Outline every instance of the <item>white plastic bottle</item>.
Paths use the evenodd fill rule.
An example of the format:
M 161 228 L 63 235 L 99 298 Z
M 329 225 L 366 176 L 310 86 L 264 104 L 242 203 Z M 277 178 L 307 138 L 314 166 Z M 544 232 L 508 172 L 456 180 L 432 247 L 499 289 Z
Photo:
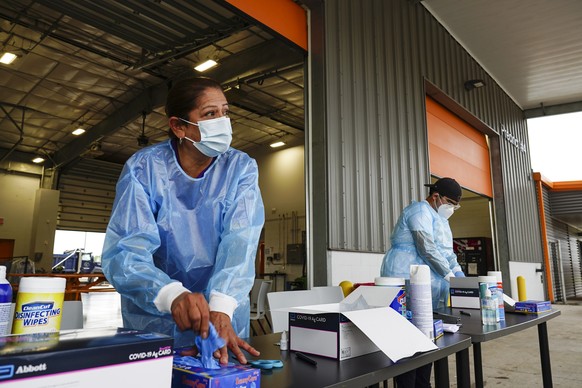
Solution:
M 288 346 L 287 331 L 283 331 L 281 335 L 280 344 L 280 350 L 284 351 L 288 350 Z
M 11 324 L 12 318 L 11 314 L 12 292 L 12 288 L 10 284 L 6 278 L 6 266 L 0 266 L 0 336 L 8 335 Z

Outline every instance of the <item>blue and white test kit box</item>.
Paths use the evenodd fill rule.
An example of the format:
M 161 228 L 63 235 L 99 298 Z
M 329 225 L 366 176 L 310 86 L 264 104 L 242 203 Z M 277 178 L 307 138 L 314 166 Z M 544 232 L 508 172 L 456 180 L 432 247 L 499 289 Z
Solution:
M 59 332 L 12 335 L 0 337 L 0 386 L 5 387 L 32 388 L 37 387 L 96 388 L 124 386 L 141 387 L 169 387 L 171 382 L 173 347 L 173 338 L 165 335 L 121 328 L 106 328 L 102 329 L 68 330 Z
M 551 301 L 545 301 L 527 300 L 525 301 L 520 301 L 515 303 L 515 312 L 527 313 L 532 314 L 536 314 L 552 310 L 551 309 Z

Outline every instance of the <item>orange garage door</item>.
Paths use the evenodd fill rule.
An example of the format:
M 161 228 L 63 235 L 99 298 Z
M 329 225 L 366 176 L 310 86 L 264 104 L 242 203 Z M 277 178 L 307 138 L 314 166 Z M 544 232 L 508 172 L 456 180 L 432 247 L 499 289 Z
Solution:
M 464 187 L 475 192 L 493 198 L 492 189 L 489 149 L 485 135 L 471 126 L 431 98 L 426 97 L 430 168 L 431 174 L 440 177 L 453 177 Z

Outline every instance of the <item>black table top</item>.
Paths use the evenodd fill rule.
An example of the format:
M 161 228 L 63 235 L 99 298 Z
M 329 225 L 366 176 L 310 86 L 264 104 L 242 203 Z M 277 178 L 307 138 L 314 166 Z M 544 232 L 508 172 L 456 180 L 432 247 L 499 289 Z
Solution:
M 250 343 L 262 353 L 257 359 L 281 359 L 284 364 L 284 368 L 261 372 L 261 387 L 269 388 L 290 387 L 344 387 L 365 386 L 389 379 L 400 374 L 443 358 L 462 350 L 466 349 L 471 345 L 470 337 L 458 333 L 454 334 L 447 333 L 435 342 L 439 349 L 423 353 L 393 364 L 386 355 L 380 351 L 342 361 L 313 355 L 307 355 L 318 363 L 316 367 L 296 357 L 295 352 L 291 351 L 281 351 L 278 345 L 274 345 L 280 340 L 280 333 L 249 338 Z
M 476 309 L 456 308 L 444 308 L 437 311 L 456 316 L 461 318 L 460 323 L 463 323 L 458 333 L 470 335 L 472 343 L 483 342 L 508 335 L 540 324 L 556 317 L 562 313 L 558 310 L 553 309 L 539 314 L 529 314 L 509 312 L 505 311 L 505 321 L 501 321 L 495 325 L 483 325 L 481 319 L 480 310 Z M 472 316 L 467 316 L 460 313 L 461 311 L 468 312 Z

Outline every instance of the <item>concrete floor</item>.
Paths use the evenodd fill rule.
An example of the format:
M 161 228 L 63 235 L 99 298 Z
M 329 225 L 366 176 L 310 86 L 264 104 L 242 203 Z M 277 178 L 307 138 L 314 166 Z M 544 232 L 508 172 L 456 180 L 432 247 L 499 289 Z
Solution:
M 483 343 L 482 348 L 484 383 L 485 387 L 518 387 L 523 388 L 542 387 L 541 366 L 539 353 L 538 328 L 534 327 L 514 334 Z M 582 298 L 575 300 L 571 300 L 566 304 L 553 304 L 553 308 L 561 311 L 561 315 L 547 322 L 548 330 L 553 382 L 553 386 L 567 388 L 582 387 Z M 85 328 L 115 326 L 122 326 L 120 311 L 119 298 L 118 293 L 96 293 L 83 296 L 85 319 Z M 456 378 L 455 357 L 449 357 L 449 373 L 452 387 L 457 387 Z M 472 365 L 473 355 L 470 347 L 471 381 L 474 388 L 474 375 Z M 391 380 L 387 387 L 393 387 Z
M 483 343 L 482 344 L 484 387 L 542 387 L 541 364 L 539 353 L 538 330 L 534 327 L 514 334 Z M 553 304 L 553 308 L 561 311 L 561 315 L 547 322 L 551 362 L 553 386 L 567 388 L 582 387 L 582 299 L 570 301 L 566 304 Z M 457 387 L 454 357 L 450 357 L 449 364 L 451 387 Z M 471 372 L 471 381 L 474 388 L 474 377 L 472 365 L 473 355 L 470 348 Z

